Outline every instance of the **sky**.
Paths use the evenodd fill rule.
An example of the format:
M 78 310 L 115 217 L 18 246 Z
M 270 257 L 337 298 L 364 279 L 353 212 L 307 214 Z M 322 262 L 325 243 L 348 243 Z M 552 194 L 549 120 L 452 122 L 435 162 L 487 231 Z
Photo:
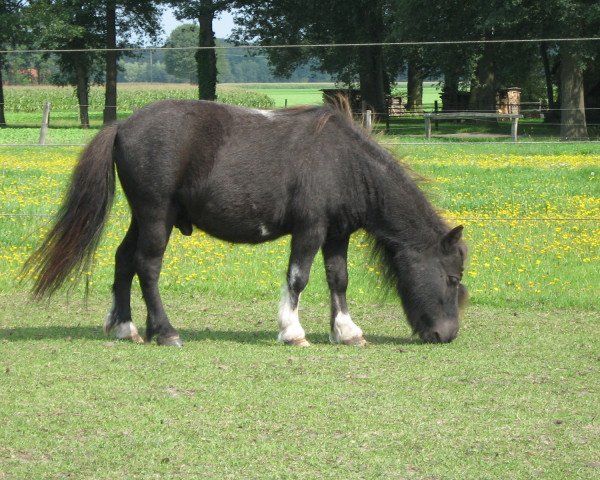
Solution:
M 229 36 L 233 27 L 233 17 L 231 13 L 227 12 L 223 12 L 213 23 L 213 29 L 217 38 L 225 38 Z M 163 15 L 162 20 L 162 24 L 165 31 L 165 37 L 168 37 L 171 32 L 178 26 L 185 22 L 181 22 L 175 19 L 172 9 L 167 9 Z

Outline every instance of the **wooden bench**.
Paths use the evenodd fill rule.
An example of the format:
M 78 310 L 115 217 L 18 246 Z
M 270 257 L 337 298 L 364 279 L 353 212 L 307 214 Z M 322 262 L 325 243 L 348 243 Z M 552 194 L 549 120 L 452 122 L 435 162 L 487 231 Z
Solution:
M 483 112 L 446 112 L 442 113 L 424 113 L 425 129 L 425 135 L 426 139 L 431 139 L 431 121 L 446 119 L 475 119 L 473 120 L 482 119 L 510 119 L 512 123 L 511 126 L 511 136 L 513 141 L 517 142 L 517 130 L 519 118 L 523 118 L 523 115 L 519 114 L 487 113 Z

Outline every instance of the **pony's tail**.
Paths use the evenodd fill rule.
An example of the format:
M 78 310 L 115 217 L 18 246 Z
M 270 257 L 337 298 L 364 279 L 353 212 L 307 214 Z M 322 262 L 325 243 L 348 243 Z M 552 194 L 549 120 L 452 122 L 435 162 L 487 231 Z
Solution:
M 32 254 L 23 267 L 23 275 L 35 277 L 32 293 L 36 299 L 51 295 L 71 276 L 76 280 L 80 279 L 83 273 L 89 268 L 114 198 L 115 186 L 115 172 L 113 158 L 113 148 L 118 127 L 115 123 L 104 128 L 87 146 L 73 172 L 70 184 L 61 208 L 57 214 L 56 221 L 39 248 Z

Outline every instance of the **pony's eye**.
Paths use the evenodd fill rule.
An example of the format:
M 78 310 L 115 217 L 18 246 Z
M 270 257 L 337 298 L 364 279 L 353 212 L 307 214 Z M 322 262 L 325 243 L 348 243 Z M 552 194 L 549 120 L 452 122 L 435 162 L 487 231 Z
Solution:
M 456 276 L 448 276 L 448 283 L 453 286 L 458 286 L 458 285 L 460 282 L 460 278 Z

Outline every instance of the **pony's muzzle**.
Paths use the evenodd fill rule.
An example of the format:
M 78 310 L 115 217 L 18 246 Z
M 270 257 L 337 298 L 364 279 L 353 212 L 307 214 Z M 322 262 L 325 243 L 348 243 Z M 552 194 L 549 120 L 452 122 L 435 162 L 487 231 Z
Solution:
M 430 329 L 424 331 L 419 334 L 421 340 L 427 343 L 449 343 L 457 337 L 459 328 L 458 322 L 450 321 L 443 321 L 445 322 L 440 322 Z

